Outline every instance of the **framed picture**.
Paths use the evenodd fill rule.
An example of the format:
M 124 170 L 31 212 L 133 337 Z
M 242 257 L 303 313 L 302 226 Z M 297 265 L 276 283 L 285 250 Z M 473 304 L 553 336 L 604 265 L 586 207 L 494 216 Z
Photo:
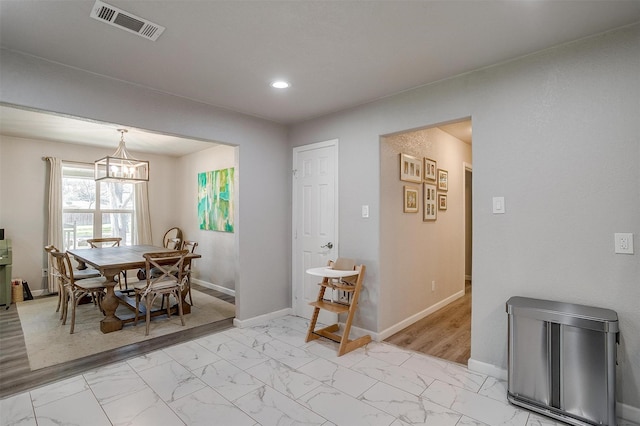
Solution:
M 403 211 L 407 213 L 414 213 L 418 212 L 418 202 L 419 200 L 418 189 L 410 186 L 404 186 L 404 198 L 403 196 L 404 201 L 403 206 L 404 206 Z
M 423 221 L 431 221 L 436 220 L 437 216 L 436 185 L 429 183 L 423 183 Z
M 422 167 L 423 167 L 421 159 L 405 154 L 400 153 L 400 180 L 405 181 L 418 183 L 422 182 L 423 178 Z
M 438 169 L 438 177 L 437 182 L 438 186 L 438 190 L 444 191 L 448 191 L 448 173 L 447 171 L 442 169 Z
M 438 194 L 438 209 L 441 210 L 447 210 L 447 195 L 445 194 Z
M 437 165 L 436 161 L 425 157 L 424 160 L 424 176 L 425 180 L 430 180 L 435 181 L 436 179 L 436 175 Z

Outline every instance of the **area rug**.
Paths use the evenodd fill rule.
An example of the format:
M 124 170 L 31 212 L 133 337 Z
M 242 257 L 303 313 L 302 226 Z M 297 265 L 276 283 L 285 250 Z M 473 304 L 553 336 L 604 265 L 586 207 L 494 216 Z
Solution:
M 144 316 L 136 327 L 131 323 L 125 324 L 121 331 L 104 334 L 100 331 L 99 323 L 103 316 L 99 309 L 92 304 L 79 305 L 77 309 L 74 334 L 69 333 L 71 312 L 65 326 L 61 324 L 59 312 L 55 312 L 57 303 L 57 297 L 49 297 L 16 303 L 24 336 L 27 353 L 31 370 L 35 370 L 146 340 L 173 333 L 178 333 L 190 328 L 235 317 L 235 305 L 192 289 L 194 304 L 190 314 L 184 316 L 186 325 L 182 327 L 179 315 L 172 315 L 170 319 L 163 315 L 152 319 L 149 336 L 145 336 L 145 325 Z M 115 314 L 123 317 L 131 313 L 126 307 L 120 306 Z

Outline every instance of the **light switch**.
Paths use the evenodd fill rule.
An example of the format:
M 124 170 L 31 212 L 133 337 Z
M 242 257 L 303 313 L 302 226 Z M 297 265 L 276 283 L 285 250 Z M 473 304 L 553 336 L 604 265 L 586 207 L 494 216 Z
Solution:
M 369 216 L 369 206 L 367 205 L 362 205 L 361 212 L 362 218 L 368 218 Z
M 505 212 L 505 202 L 504 197 L 493 197 L 493 213 L 496 214 L 504 214 Z
M 633 233 L 614 233 L 615 247 L 615 253 L 620 254 L 634 254 L 633 243 Z

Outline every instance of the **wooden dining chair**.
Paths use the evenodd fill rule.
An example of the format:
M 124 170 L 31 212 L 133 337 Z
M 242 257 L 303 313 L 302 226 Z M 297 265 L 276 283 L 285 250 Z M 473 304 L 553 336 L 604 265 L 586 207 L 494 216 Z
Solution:
M 58 300 L 56 312 L 59 312 L 62 305 L 63 299 L 65 299 L 65 294 L 64 283 L 57 265 L 57 261 L 51 254 L 51 252 L 60 252 L 54 245 L 48 245 L 43 248 L 48 254 L 49 273 L 57 283 L 58 293 Z M 102 275 L 96 269 L 88 268 L 87 269 L 81 270 L 76 269 L 74 273 L 74 279 L 77 280 L 100 277 Z M 64 314 L 61 312 L 61 320 Z M 66 304 L 68 300 L 64 300 Z
M 183 237 L 183 233 L 181 229 L 177 227 L 173 227 L 166 231 L 163 237 L 163 247 L 168 248 L 174 250 L 180 250 L 182 245 Z
M 106 237 L 102 238 L 94 238 L 86 240 L 90 247 L 92 248 L 119 247 L 122 239 L 121 237 Z M 127 270 L 123 270 L 121 273 L 125 286 L 125 290 L 128 290 Z M 120 290 L 122 290 L 122 282 L 118 278 L 119 286 Z
M 194 306 L 191 290 L 191 274 L 193 258 L 187 262 L 185 269 L 185 275 L 187 279 L 188 291 L 189 302 L 191 306 Z M 189 240 L 183 240 L 182 250 L 186 250 L 190 253 L 195 253 L 195 250 L 199 244 L 195 241 Z
M 152 252 L 142 254 L 145 259 L 146 281 L 140 282 L 134 285 L 135 299 L 136 303 L 134 325 L 137 325 L 139 315 L 141 311 L 140 304 L 144 302 L 146 321 L 146 328 L 145 335 L 149 335 L 151 313 L 155 299 L 159 296 L 168 296 L 173 295 L 177 301 L 179 315 L 183 326 L 185 325 L 182 306 L 182 291 L 186 282 L 186 277 L 184 276 L 185 258 L 189 252 L 186 250 L 172 250 L 174 251 Z M 170 317 L 171 313 L 171 303 L 167 302 L 167 316 Z M 160 272 L 159 276 L 153 276 L 152 269 Z M 179 271 L 175 275 L 174 271 Z
M 104 294 L 106 279 L 103 277 L 88 278 L 80 280 L 75 278 L 74 270 L 68 253 L 53 250 L 49 252 L 57 262 L 57 270 L 60 275 L 60 279 L 63 284 L 64 297 L 62 307 L 62 325 L 66 324 L 69 302 L 71 303 L 72 310 L 70 330 L 70 334 L 74 334 L 76 311 L 79 301 L 86 295 L 92 295 L 97 303 L 98 308 L 102 311 L 102 299 Z

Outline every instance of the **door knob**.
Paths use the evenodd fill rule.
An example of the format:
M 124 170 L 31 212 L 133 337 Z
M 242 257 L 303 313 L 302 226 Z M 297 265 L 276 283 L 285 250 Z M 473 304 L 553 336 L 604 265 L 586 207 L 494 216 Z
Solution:
M 325 245 L 321 246 L 321 248 L 325 248 L 332 249 L 333 247 L 333 243 L 331 242 L 329 242 Z

